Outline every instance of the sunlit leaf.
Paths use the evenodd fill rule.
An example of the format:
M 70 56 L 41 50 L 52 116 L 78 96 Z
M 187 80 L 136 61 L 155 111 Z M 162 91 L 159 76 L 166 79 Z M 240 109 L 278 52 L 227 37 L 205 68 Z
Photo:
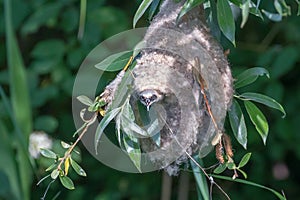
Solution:
M 231 8 L 230 7 L 228 0 L 218 0 L 217 3 L 217 17 L 220 28 L 227 39 L 232 42 L 232 43 L 235 47 L 235 24 Z
M 63 174 L 67 176 L 69 171 L 70 163 L 70 157 L 68 157 L 65 159 L 64 166 L 65 170 L 64 171 L 65 173 Z
M 250 2 L 251 2 L 250 0 L 246 0 L 242 5 L 241 7 L 242 11 L 242 21 L 240 27 L 243 28 L 246 23 L 248 19 L 249 14 L 249 10 Z
M 89 106 L 93 105 L 93 101 L 88 97 L 84 95 L 81 95 L 77 97 L 78 100 L 85 105 Z
M 255 82 L 259 75 L 260 76 L 266 75 L 269 79 L 269 73 L 265 68 L 257 67 L 253 67 L 255 68 L 251 68 L 244 71 L 236 77 L 235 76 L 236 81 L 235 81 L 234 85 L 236 89 L 243 87 L 252 83 Z
M 225 171 L 227 167 L 226 164 L 219 164 L 221 165 L 217 165 L 219 166 L 213 170 L 215 171 L 212 171 L 216 174 L 219 174 Z
M 216 178 L 225 180 L 235 182 L 241 183 L 253 186 L 267 190 L 271 192 L 275 195 L 281 200 L 286 200 L 286 198 L 282 195 L 276 191 L 272 189 L 262 185 L 249 181 L 241 179 L 237 179 L 237 178 L 233 180 L 232 178 L 226 176 L 216 175 L 211 175 Z
M 244 116 L 240 107 L 240 106 L 236 100 L 233 100 L 231 108 L 228 114 L 231 127 L 237 141 L 246 149 L 247 147 L 247 130 L 244 118 Z
M 104 71 L 111 71 L 109 72 L 115 71 L 119 71 L 123 69 L 125 67 L 133 53 L 133 51 L 125 51 L 123 52 L 117 53 L 110 56 L 104 59 L 104 60 L 94 66 L 97 68 Z
M 51 178 L 54 179 L 55 179 L 59 176 L 59 172 L 60 173 L 58 169 L 54 169 L 51 174 Z
M 271 108 L 277 109 L 283 113 L 283 117 L 285 117 L 286 113 L 284 109 L 281 104 L 280 104 L 275 100 L 268 96 L 262 94 L 256 93 L 247 92 L 240 95 L 240 97 L 244 98 L 246 100 L 251 100 L 265 105 Z
M 43 155 L 45 157 L 55 159 L 57 158 L 57 155 L 52 151 L 48 149 L 41 148 L 40 151 L 41 155 Z
M 140 173 L 141 171 L 141 151 L 140 146 L 138 142 L 138 139 L 129 135 L 125 134 L 123 134 L 123 141 L 125 149 L 129 157 L 135 166 L 138 170 Z
M 120 111 L 121 109 L 121 107 L 117 108 L 116 108 L 105 114 L 104 118 L 102 119 L 97 128 L 95 135 L 95 140 L 94 142 L 96 154 L 99 152 L 97 150 L 98 148 L 99 141 L 102 135 L 104 130 L 107 126 L 114 118 Z
M 137 21 L 140 19 L 147 9 L 151 4 L 153 0 L 143 0 L 143 1 L 140 5 L 134 16 L 133 21 L 133 28 L 135 28 Z
M 279 0 L 274 0 L 274 6 L 277 12 L 281 15 L 283 15 L 281 4 L 277 1 Z
M 241 168 L 245 166 L 248 162 L 251 156 L 251 153 L 248 153 L 244 155 L 240 162 L 238 166 L 238 168 Z
M 60 142 L 62 147 L 66 149 L 70 148 L 72 146 L 68 144 L 63 141 L 62 141 Z
M 85 172 L 81 166 L 71 158 L 70 159 L 71 165 L 74 170 L 78 175 L 83 176 L 87 176 L 86 172 Z
M 263 15 L 264 13 L 266 17 L 273 21 L 278 22 L 282 20 L 282 16 L 279 14 L 269 12 L 263 9 L 262 8 Z
M 66 176 L 59 176 L 60 181 L 64 187 L 71 190 L 75 189 L 73 181 L 68 177 Z
M 178 23 L 179 21 L 182 17 L 183 16 L 192 9 L 197 6 L 203 3 L 206 0 L 187 0 L 183 6 L 180 12 L 177 17 L 176 22 Z
M 268 135 L 269 128 L 268 123 L 264 115 L 252 102 L 248 101 L 244 101 L 244 104 L 251 120 L 253 124 L 254 124 L 256 129 L 260 135 L 264 143 L 265 144 L 266 144 L 266 140 Z

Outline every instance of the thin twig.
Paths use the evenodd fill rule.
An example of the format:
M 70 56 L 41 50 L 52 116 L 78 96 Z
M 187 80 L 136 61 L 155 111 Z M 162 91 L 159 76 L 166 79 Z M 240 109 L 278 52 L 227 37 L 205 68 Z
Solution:
M 57 167 L 58 170 L 61 170 L 61 167 L 64 162 L 71 154 L 73 150 L 77 144 L 82 138 L 87 131 L 89 126 L 96 120 L 94 119 L 98 116 L 97 111 L 89 121 L 85 127 L 82 131 L 80 135 L 79 135 L 77 139 L 71 146 L 65 154 L 63 158 L 60 159 L 60 162 Z

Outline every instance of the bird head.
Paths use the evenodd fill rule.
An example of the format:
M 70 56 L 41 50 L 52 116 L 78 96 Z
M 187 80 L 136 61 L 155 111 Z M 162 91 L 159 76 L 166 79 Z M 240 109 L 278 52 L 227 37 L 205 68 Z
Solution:
M 138 94 L 140 102 L 147 107 L 147 111 L 149 111 L 150 106 L 154 103 L 159 101 L 163 99 L 163 95 L 159 92 L 157 90 L 151 89 L 147 89 L 142 91 Z

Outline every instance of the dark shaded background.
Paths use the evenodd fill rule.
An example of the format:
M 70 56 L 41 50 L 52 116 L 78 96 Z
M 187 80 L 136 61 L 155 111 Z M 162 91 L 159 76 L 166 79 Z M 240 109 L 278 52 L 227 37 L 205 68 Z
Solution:
M 87 15 L 85 32 L 81 40 L 77 39 L 80 2 L 73 0 L 50 1 L 44 0 L 12 0 L 13 22 L 27 71 L 33 115 L 34 130 L 43 130 L 53 138 L 69 142 L 73 141 L 72 134 L 75 130 L 71 110 L 71 97 L 74 78 L 81 63 L 87 54 L 98 44 L 107 38 L 132 27 L 132 19 L 140 1 L 96 0 L 89 0 L 87 6 Z M 237 30 L 237 48 L 232 48 L 225 41 L 224 45 L 231 50 L 229 57 L 234 76 L 247 68 L 256 66 L 265 67 L 270 72 L 271 78 L 262 77 L 254 84 L 243 89 L 246 90 L 266 94 L 272 97 L 282 104 L 286 110 L 287 116 L 283 120 L 280 112 L 258 105 L 264 112 L 268 120 L 270 129 L 266 147 L 247 117 L 248 127 L 248 150 L 244 150 L 233 138 L 233 144 L 237 161 L 248 151 L 252 153 L 251 161 L 245 168 L 249 180 L 268 186 L 278 191 L 283 190 L 288 199 L 299 199 L 300 177 L 300 136 L 299 132 L 300 118 L 299 114 L 300 106 L 300 18 L 295 15 L 296 11 L 292 9 L 293 15 L 277 23 L 251 16 L 245 27 Z M 155 172 L 144 174 L 129 174 L 113 170 L 105 166 L 88 154 L 83 146 L 79 145 L 82 152 L 82 160 L 81 165 L 89 175 L 85 179 L 71 173 L 76 187 L 75 191 L 69 191 L 57 183 L 53 184 L 49 192 L 49 199 L 59 191 L 62 191 L 58 199 L 160 199 L 161 172 Z M 275 199 L 274 195 L 264 190 L 254 187 L 230 182 L 218 181 L 233 199 Z M 0 15 L 0 82 L 9 96 L 9 87 L 5 40 L 4 16 Z M 46 159 L 39 159 L 37 163 L 36 173 L 32 186 L 32 199 L 39 199 L 43 194 L 46 184 L 36 187 L 36 183 L 44 174 L 44 170 L 48 163 Z M 196 199 L 196 190 L 194 181 L 191 177 L 190 199 Z M 213 154 L 204 159 L 207 166 L 217 162 Z M 178 178 L 174 178 L 173 196 L 176 197 L 178 189 Z M 147 26 L 148 22 L 145 18 L 138 23 L 140 27 Z M 216 199 L 224 199 L 215 188 L 214 190 Z M 266 9 L 273 10 L 272 4 L 268 5 L 264 0 Z M 0 180 L 0 188 L 4 187 L 6 181 Z M 3 13 L 3 0 L 0 0 L 1 5 L 0 12 Z M 293 1 L 289 1 L 294 9 L 296 5 Z M 1 112 L 0 116 L 5 119 L 5 113 Z M 284 169 L 288 170 L 288 174 L 284 174 Z M 241 24 L 238 18 L 237 27 Z

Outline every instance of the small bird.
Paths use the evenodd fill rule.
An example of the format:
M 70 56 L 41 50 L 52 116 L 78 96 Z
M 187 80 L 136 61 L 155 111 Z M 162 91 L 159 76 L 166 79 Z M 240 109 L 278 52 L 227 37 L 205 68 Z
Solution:
M 153 89 L 149 89 L 142 91 L 138 94 L 140 102 L 144 105 L 146 106 L 147 110 L 148 112 L 150 108 L 150 107 L 153 103 L 157 102 L 163 99 L 163 95 L 158 91 Z

